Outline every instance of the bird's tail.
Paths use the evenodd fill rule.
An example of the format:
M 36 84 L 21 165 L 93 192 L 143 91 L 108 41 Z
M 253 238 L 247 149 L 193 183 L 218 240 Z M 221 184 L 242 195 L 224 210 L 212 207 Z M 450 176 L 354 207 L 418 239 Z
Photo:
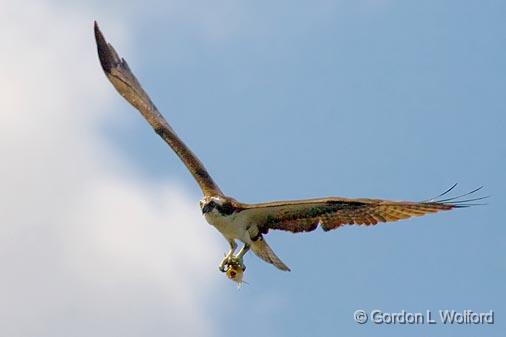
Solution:
M 286 271 L 290 271 L 290 268 L 285 265 L 276 255 L 261 235 L 257 240 L 252 242 L 250 246 L 251 250 L 260 258 L 266 262 L 272 264 L 281 270 Z

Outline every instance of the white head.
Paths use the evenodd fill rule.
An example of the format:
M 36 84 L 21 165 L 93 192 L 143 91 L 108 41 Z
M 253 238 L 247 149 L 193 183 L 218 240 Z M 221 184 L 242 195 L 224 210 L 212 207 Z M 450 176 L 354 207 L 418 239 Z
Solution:
M 212 213 L 218 213 L 225 216 L 234 213 L 235 209 L 230 200 L 220 196 L 207 196 L 200 200 L 200 206 L 203 214 Z

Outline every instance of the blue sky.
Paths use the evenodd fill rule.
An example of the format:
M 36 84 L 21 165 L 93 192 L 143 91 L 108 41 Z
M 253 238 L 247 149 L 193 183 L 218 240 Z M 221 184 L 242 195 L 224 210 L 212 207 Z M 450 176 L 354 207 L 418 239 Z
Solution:
M 502 212 L 506 166 L 506 95 L 505 3 L 501 1 L 410 1 L 382 0 L 294 2 L 214 2 L 196 1 L 155 2 L 150 6 L 112 1 L 100 6 L 49 2 L 47 12 L 74 14 L 79 18 L 65 23 L 84 34 L 89 28 L 89 40 L 71 42 L 81 53 L 71 54 L 77 64 L 83 63 L 90 81 L 83 104 L 100 100 L 99 116 L 89 123 L 94 144 L 88 157 L 93 163 L 94 149 L 108 148 L 97 171 L 112 171 L 99 181 L 109 181 L 120 163 L 123 168 L 111 190 L 121 191 L 131 178 L 136 182 L 128 205 L 116 202 L 118 213 L 97 218 L 97 228 L 108 221 L 128 221 L 132 236 L 120 242 L 128 247 L 130 240 L 157 240 L 157 252 L 137 258 L 130 250 L 122 260 L 130 274 L 120 274 L 117 259 L 104 266 L 101 275 L 119 286 L 108 288 L 83 278 L 67 291 L 74 293 L 113 291 L 110 300 L 120 307 L 135 308 L 118 316 L 98 311 L 109 320 L 85 331 L 129 335 L 171 336 L 179 309 L 169 303 L 173 300 L 191 312 L 177 325 L 180 330 L 202 335 L 193 325 L 204 325 L 206 335 L 277 336 L 349 336 L 380 335 L 499 336 L 504 329 L 506 282 L 505 230 Z M 292 272 L 285 274 L 247 254 L 245 279 L 250 283 L 237 291 L 216 267 L 228 244 L 198 215 L 198 208 L 175 207 L 168 201 L 198 202 L 201 192 L 181 163 L 132 108 L 123 102 L 105 79 L 94 54 L 91 23 L 97 18 L 105 35 L 129 64 L 171 125 L 201 159 L 224 192 L 244 202 L 329 196 L 424 200 L 459 182 L 456 194 L 483 185 L 482 195 L 491 195 L 487 205 L 367 228 L 349 226 L 326 233 L 320 231 L 304 234 L 270 233 L 266 239 Z M 496 311 L 496 324 L 483 326 L 455 325 L 359 325 L 352 320 L 356 309 L 419 312 L 442 309 Z M 158 273 L 146 268 L 173 254 L 169 247 L 176 239 L 189 246 L 192 267 L 161 272 L 160 281 L 171 285 L 171 289 L 130 285 Z M 76 300 L 66 323 L 74 327 L 98 321 L 92 314 L 101 303 Z M 164 217 L 179 211 L 177 219 L 183 221 L 188 212 L 189 225 L 164 247 L 163 235 L 174 235 Z M 93 260 L 78 256 L 91 265 L 116 248 L 117 241 L 91 240 L 103 244 Z M 143 221 L 161 224 L 147 236 L 137 225 Z M 173 299 L 174 289 L 185 289 L 192 296 Z M 108 197 L 101 192 L 96 203 L 107 209 Z M 142 212 L 134 210 L 140 202 L 146 204 Z M 153 202 L 159 212 L 149 216 Z M 170 270 L 172 261 L 157 268 Z M 79 237 L 88 235 L 85 229 L 78 229 Z M 51 324 L 50 335 L 60 330 Z M 212 241 L 210 251 L 205 249 L 208 240 Z
M 368 334 L 409 335 L 499 335 L 505 300 L 504 222 L 500 216 L 505 167 L 506 50 L 503 2 L 388 1 L 381 3 L 354 2 L 306 4 L 259 2 L 245 6 L 228 28 L 228 16 L 222 13 L 224 35 L 213 39 L 187 25 L 177 30 L 160 15 L 137 24 L 135 69 L 156 102 L 179 133 L 200 156 L 225 192 L 247 202 L 335 195 L 420 200 L 434 195 L 458 181 L 461 193 L 484 184 L 484 193 L 493 195 L 489 205 L 370 228 L 345 227 L 334 232 L 299 235 L 276 233 L 269 236 L 272 245 L 293 270 L 290 274 L 281 273 L 249 256 L 247 278 L 251 284 L 211 311 L 214 318 L 235 330 L 247 328 L 241 335 L 254 336 L 257 328 L 268 335 L 363 335 Z M 122 107 L 132 120 L 130 128 L 114 128 L 113 141 L 145 174 L 155 180 L 168 175 L 182 180 L 197 196 L 198 190 L 174 155 L 165 152 L 165 147 L 126 106 Z M 395 311 L 419 311 L 445 309 L 496 310 L 498 322 L 493 326 L 359 326 L 351 320 L 354 309 Z M 128 137 L 134 133 L 143 139 Z

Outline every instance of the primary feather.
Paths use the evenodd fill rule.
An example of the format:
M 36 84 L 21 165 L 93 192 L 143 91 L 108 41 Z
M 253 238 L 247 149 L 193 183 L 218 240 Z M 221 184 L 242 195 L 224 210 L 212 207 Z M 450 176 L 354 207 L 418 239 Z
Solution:
M 460 204 L 433 201 L 427 202 L 394 201 L 377 199 L 322 198 L 324 199 L 314 199 L 253 204 L 243 205 L 244 212 L 250 213 L 250 217 L 257 223 L 262 232 L 271 229 L 290 231 L 295 233 L 313 231 L 320 225 L 324 231 L 332 230 L 346 224 L 367 225 L 372 225 L 382 222 L 391 222 L 409 218 L 465 206 Z

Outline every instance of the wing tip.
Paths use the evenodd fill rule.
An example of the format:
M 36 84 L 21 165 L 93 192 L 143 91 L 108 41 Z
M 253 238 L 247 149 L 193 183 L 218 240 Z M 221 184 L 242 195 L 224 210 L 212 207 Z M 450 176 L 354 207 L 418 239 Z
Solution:
M 451 188 L 434 198 L 425 201 L 422 203 L 429 204 L 433 204 L 446 207 L 441 210 L 450 210 L 456 208 L 465 208 L 475 206 L 479 206 L 488 205 L 485 203 L 477 203 L 475 202 L 487 199 L 491 197 L 490 195 L 465 199 L 464 197 L 470 196 L 483 189 L 485 186 L 480 186 L 466 193 L 451 197 L 440 199 L 441 197 L 446 195 L 456 187 L 458 183 L 455 183 Z
M 99 60 L 103 70 L 107 74 L 111 73 L 111 71 L 117 64 L 121 62 L 118 58 L 112 46 L 108 44 L 103 34 L 100 29 L 98 24 L 96 20 L 94 22 L 94 30 L 95 40 L 97 45 L 97 49 Z

